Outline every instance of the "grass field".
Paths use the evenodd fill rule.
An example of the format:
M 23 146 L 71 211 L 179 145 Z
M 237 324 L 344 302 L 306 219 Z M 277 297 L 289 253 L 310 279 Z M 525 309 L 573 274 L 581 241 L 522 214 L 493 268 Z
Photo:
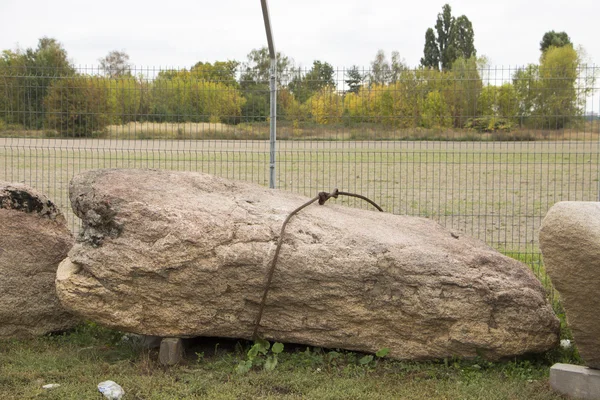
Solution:
M 533 360 L 522 359 L 501 363 L 474 361 L 441 360 L 437 362 L 417 363 L 382 360 L 361 365 L 361 355 L 346 352 L 338 356 L 330 350 L 316 349 L 284 352 L 276 369 L 269 373 L 256 368 L 243 376 L 234 373 L 235 365 L 244 358 L 249 343 L 234 344 L 224 339 L 200 342 L 188 350 L 185 363 L 167 370 L 157 365 L 156 350 L 147 350 L 122 339 L 123 334 L 88 325 L 68 334 L 21 341 L 0 341 L 0 399 L 100 399 L 95 385 L 109 378 L 121 384 L 127 393 L 125 399 L 300 399 L 425 399 L 561 399 L 548 387 L 548 370 L 553 361 L 579 362 L 575 354 L 557 350 Z M 389 212 L 432 218 L 451 228 L 479 238 L 508 254 L 529 264 L 544 279 L 537 247 L 537 229 L 548 208 L 560 200 L 597 201 L 600 159 L 599 142 L 595 140 L 506 142 L 430 141 L 287 141 L 278 142 L 277 161 L 277 187 L 313 197 L 318 191 L 337 188 L 369 196 Z M 68 202 L 68 183 L 74 174 L 97 168 L 155 168 L 205 172 L 268 186 L 269 166 L 269 142 L 262 140 L 155 140 L 20 138 L 0 138 L 0 180 L 25 183 L 48 195 L 65 213 L 74 232 L 79 228 Z M 359 207 L 368 207 L 362 203 L 340 198 L 335 201 Z M 60 388 L 45 391 L 41 386 L 48 383 L 60 383 Z
M 319 191 L 336 188 L 365 195 L 377 202 L 388 212 L 433 218 L 446 226 L 478 238 L 501 250 L 523 252 L 537 252 L 537 231 L 543 217 L 550 206 L 561 200 L 596 201 L 598 197 L 600 141 L 493 142 L 379 141 L 280 141 L 277 146 L 277 187 L 312 197 Z M 77 224 L 68 202 L 68 183 L 73 175 L 88 169 L 105 168 L 155 168 L 205 172 L 233 179 L 249 181 L 268 187 L 269 167 L 269 141 L 223 140 L 149 140 L 0 138 L 0 180 L 23 182 L 47 194 L 67 214 L 72 228 L 77 231 Z M 337 202 L 362 207 L 368 206 L 353 199 L 341 199 Z
M 332 350 L 288 345 L 278 357 L 279 362 L 273 371 L 268 372 L 257 366 L 245 374 L 235 373 L 235 366 L 245 358 L 250 344 L 223 339 L 196 339 L 188 345 L 184 363 L 167 369 L 157 364 L 157 352 L 140 347 L 130 336 L 125 340 L 123 334 L 87 324 L 68 334 L 18 341 L 0 341 L 0 395 L 3 400 L 41 399 L 81 400 L 102 398 L 95 387 L 102 381 L 113 380 L 120 384 L 126 393 L 124 399 L 152 400 L 210 399 L 415 399 L 549 400 L 564 398 L 552 392 L 548 382 L 549 367 L 554 362 L 578 362 L 573 351 L 557 350 L 534 359 L 516 359 L 501 363 L 492 363 L 482 360 L 463 361 L 455 360 L 441 360 L 434 362 L 404 362 L 381 359 L 364 363 L 363 355 Z M 58 388 L 47 390 L 41 386 L 52 383 L 59 384 Z

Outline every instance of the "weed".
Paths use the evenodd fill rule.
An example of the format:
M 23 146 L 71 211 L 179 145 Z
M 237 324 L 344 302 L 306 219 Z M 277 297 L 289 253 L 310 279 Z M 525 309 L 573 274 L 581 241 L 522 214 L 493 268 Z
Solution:
M 277 342 L 272 345 L 266 340 L 258 339 L 248 351 L 246 360 L 241 360 L 235 368 L 235 372 L 242 375 L 247 373 L 255 366 L 260 366 L 262 365 L 265 371 L 273 371 L 278 363 L 278 355 L 282 352 L 284 347 L 282 343 Z
M 372 355 L 366 355 L 358 360 L 359 364 L 364 366 L 367 367 L 371 366 L 376 367 L 378 363 L 378 360 L 384 357 L 388 354 L 389 354 L 389 348 L 383 348 L 381 349 L 375 353 L 375 357 Z

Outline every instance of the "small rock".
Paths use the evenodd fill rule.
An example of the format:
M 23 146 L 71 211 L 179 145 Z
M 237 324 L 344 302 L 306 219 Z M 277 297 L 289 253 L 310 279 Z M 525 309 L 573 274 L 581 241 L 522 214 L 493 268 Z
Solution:
M 108 380 L 109 381 L 104 381 L 98 384 L 98 389 L 107 399 L 112 400 L 120 400 L 125 393 L 122 387 L 114 381 Z
M 42 386 L 43 389 L 52 389 L 62 386 L 59 384 L 47 384 Z
M 159 356 L 159 360 L 162 365 L 167 366 L 171 366 L 180 363 L 183 358 L 183 346 L 181 338 L 163 338 L 160 345 Z

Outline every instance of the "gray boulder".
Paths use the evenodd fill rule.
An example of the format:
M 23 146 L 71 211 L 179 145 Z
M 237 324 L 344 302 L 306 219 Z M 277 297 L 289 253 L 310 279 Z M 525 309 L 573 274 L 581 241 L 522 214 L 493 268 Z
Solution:
M 75 325 L 76 319 L 62 307 L 57 297 L 54 283 L 58 265 L 67 255 L 74 242 L 63 215 L 46 197 L 23 185 L 0 182 L 0 338 L 24 338 L 67 329 Z
M 541 284 L 525 265 L 495 251 L 480 241 L 452 233 L 431 220 L 338 206 L 333 199 L 323 206 L 310 205 L 293 218 L 288 226 L 259 331 L 265 339 L 369 352 L 389 347 L 391 357 L 402 359 L 428 359 L 454 356 L 471 358 L 479 354 L 492 359 L 548 350 L 557 344 L 559 323 L 547 301 Z M 73 210 L 83 221 L 83 234 L 59 269 L 56 282 L 60 299 L 70 311 L 110 327 L 139 334 L 167 337 L 216 336 L 251 339 L 268 270 L 282 223 L 290 212 L 309 199 L 302 196 L 198 173 L 130 169 L 91 171 L 75 177 L 69 186 Z
M 541 225 L 539 237 L 545 267 L 555 287 L 559 293 L 566 313 L 566 318 L 581 356 L 589 367 L 600 368 L 600 202 L 559 202 L 550 208 Z

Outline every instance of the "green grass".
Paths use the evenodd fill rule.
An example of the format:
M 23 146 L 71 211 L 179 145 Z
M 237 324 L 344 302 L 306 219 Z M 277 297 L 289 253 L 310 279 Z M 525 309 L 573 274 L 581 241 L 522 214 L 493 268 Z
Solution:
M 131 338 L 124 340 L 123 334 L 88 323 L 82 325 L 72 332 L 27 340 L 0 341 L 0 396 L 3 400 L 20 399 L 101 399 L 96 387 L 100 381 L 113 380 L 120 384 L 126 392 L 126 399 L 404 399 L 561 399 L 549 389 L 548 380 L 549 368 L 553 362 L 573 362 L 573 353 L 558 350 L 533 358 L 516 359 L 501 363 L 493 363 L 482 360 L 463 361 L 455 360 L 443 360 L 428 362 L 406 362 L 381 359 L 364 365 L 360 364 L 361 354 L 289 345 L 279 357 L 279 363 L 274 371 L 268 372 L 256 367 L 249 372 L 241 375 L 234 372 L 235 366 L 246 357 L 249 342 L 236 342 L 226 339 L 198 339 L 187 347 L 185 362 L 178 366 L 165 368 L 157 364 L 157 351 L 145 349 Z M 41 389 L 43 384 L 58 383 L 60 387 L 50 390 Z

